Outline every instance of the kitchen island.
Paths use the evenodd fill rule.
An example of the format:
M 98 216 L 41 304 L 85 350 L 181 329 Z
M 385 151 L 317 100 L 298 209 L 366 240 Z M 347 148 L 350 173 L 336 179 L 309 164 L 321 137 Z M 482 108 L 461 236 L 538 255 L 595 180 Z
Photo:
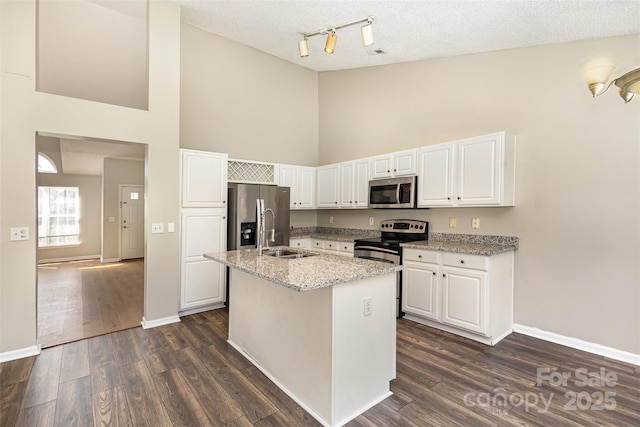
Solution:
M 301 258 L 258 255 L 255 249 L 204 254 L 208 258 L 230 266 L 229 287 L 229 342 L 284 391 L 321 423 L 328 426 L 342 425 L 390 395 L 389 383 L 395 376 L 395 312 L 396 272 L 402 268 L 396 265 L 287 248 L 278 248 L 301 254 Z

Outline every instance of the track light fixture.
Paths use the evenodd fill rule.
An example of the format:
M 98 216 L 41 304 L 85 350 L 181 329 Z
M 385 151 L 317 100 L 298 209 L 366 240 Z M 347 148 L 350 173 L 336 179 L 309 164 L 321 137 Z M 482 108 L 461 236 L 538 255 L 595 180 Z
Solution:
M 299 41 L 298 45 L 300 57 L 305 57 L 309 56 L 308 45 L 308 38 L 320 35 L 327 35 L 327 39 L 324 47 L 325 52 L 330 54 L 334 53 L 337 40 L 337 36 L 336 31 L 340 29 L 359 24 L 366 23 L 365 25 L 361 27 L 361 33 L 363 46 L 368 46 L 374 43 L 372 25 L 374 18 L 371 16 L 363 19 L 336 26 L 329 27 L 310 33 L 303 33 L 303 40 Z
M 614 83 L 617 86 L 620 97 L 627 103 L 633 98 L 635 94 L 640 94 L 640 68 L 631 71 L 619 77 L 612 80 L 607 84 L 615 68 L 615 61 L 608 58 L 602 58 L 591 61 L 584 66 L 583 71 L 586 82 L 594 98 L 607 92 Z

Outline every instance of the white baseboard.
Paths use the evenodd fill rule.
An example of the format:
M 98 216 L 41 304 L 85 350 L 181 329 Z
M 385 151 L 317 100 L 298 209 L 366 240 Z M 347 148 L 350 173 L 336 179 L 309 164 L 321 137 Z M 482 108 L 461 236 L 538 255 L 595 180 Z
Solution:
M 47 263 L 62 262 L 78 261 L 95 259 L 99 259 L 102 257 L 98 254 L 94 255 L 76 256 L 72 257 L 52 258 L 44 259 L 40 259 L 36 262 L 39 264 Z
M 16 350 L 0 353 L 0 363 L 2 363 L 27 357 L 39 355 L 41 352 L 41 344 L 36 345 Z
M 545 331 L 538 328 L 518 324 L 514 324 L 514 332 L 519 333 L 569 347 L 595 354 L 636 365 L 640 365 L 640 355 L 613 348 L 571 337 L 565 336 L 551 332 Z
M 175 315 L 176 316 L 171 316 L 163 318 L 152 320 L 148 320 L 143 316 L 141 324 L 143 329 L 148 329 L 173 323 L 178 323 L 181 321 L 179 316 Z
M 191 315 L 206 311 L 223 308 L 225 307 L 225 302 L 220 302 L 222 303 L 217 303 L 204 306 L 196 308 L 181 310 L 178 313 L 180 317 Z
M 102 263 L 108 263 L 119 262 L 122 260 L 119 258 L 104 258 L 100 257 Z

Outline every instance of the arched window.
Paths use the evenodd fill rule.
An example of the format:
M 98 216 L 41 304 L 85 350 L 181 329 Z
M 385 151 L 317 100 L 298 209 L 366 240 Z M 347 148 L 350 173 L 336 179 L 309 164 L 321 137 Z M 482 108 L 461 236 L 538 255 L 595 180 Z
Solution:
M 38 153 L 38 173 L 57 173 L 57 169 L 55 164 L 49 157 L 42 153 Z

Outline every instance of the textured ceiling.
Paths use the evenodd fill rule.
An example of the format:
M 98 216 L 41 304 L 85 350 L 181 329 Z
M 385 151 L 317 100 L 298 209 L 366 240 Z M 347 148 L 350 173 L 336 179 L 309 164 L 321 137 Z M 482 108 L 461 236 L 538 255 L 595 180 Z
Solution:
M 191 25 L 316 71 L 339 70 L 506 49 L 587 39 L 640 33 L 640 0 L 445 0 L 381 1 L 289 0 L 285 1 L 257 0 L 172 0 L 182 6 L 182 21 Z M 309 58 L 299 58 L 297 44 L 302 38 L 301 33 L 308 33 L 373 16 L 375 44 L 366 48 L 362 46 L 359 25 L 339 30 L 336 51 L 332 56 L 323 52 L 325 36 L 317 36 L 309 39 Z M 366 53 L 373 49 L 383 49 L 387 54 L 373 55 Z

